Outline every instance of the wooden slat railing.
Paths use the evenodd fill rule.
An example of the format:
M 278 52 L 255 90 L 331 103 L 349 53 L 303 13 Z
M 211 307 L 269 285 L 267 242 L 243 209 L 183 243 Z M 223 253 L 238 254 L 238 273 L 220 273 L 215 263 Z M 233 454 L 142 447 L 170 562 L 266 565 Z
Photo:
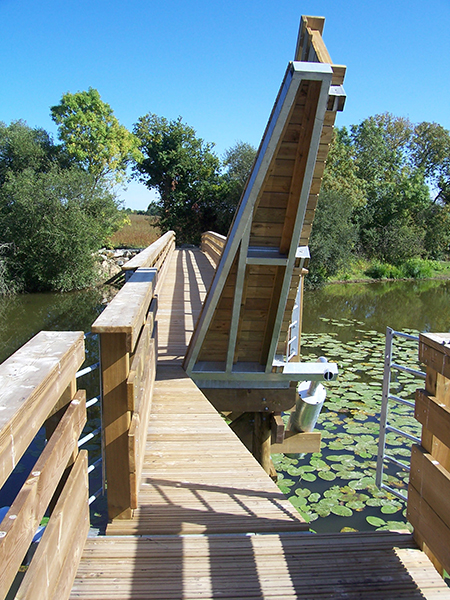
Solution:
M 220 234 L 210 231 L 208 231 L 202 234 L 201 243 L 201 250 L 208 255 L 214 263 L 216 268 L 220 260 L 226 241 L 226 237 Z
M 41 598 L 68 598 L 89 529 L 87 452 L 78 452 L 78 439 L 86 421 L 86 397 L 84 391 L 76 391 L 75 374 L 85 359 L 83 332 L 43 332 L 39 333 L 0 366 L 0 385 L 2 392 L 0 403 L 0 485 L 3 485 L 41 427 L 47 425 L 47 444 L 0 525 L 0 599 L 5 598 L 44 515 L 51 511 L 50 518 L 38 547 L 17 593 L 16 599 Z M 66 479 L 61 492 L 58 491 L 63 474 Z
M 104 456 L 106 472 L 108 511 L 110 519 L 131 518 L 133 509 L 137 508 L 139 486 L 144 456 L 148 420 L 156 371 L 157 351 L 157 296 L 163 281 L 170 258 L 175 247 L 174 232 L 169 232 L 134 258 L 134 264 L 153 265 L 152 269 L 145 266 L 137 268 L 117 295 L 93 324 L 92 331 L 100 335 L 100 350 L 103 394 L 103 424 Z M 129 271 L 131 260 L 126 266 Z
M 421 442 L 421 446 L 413 446 L 412 450 L 410 480 L 408 492 L 408 519 L 414 527 L 414 536 L 419 545 L 429 556 L 441 574 L 443 569 L 450 573 L 450 334 L 421 334 L 419 344 L 419 360 L 426 365 L 426 390 L 417 390 L 416 395 L 415 417 L 423 425 Z
M 169 231 L 153 243 L 122 266 L 122 270 L 126 272 L 126 274 L 139 268 L 154 268 L 159 269 L 164 262 L 168 253 L 174 249 L 175 245 L 175 234 L 173 231 Z

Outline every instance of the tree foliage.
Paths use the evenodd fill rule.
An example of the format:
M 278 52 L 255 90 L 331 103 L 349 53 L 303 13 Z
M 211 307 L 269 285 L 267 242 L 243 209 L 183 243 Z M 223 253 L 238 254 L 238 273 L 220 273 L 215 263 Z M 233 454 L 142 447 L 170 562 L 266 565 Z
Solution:
M 450 132 L 440 125 L 435 123 L 424 122 L 417 125 L 414 129 L 411 144 L 411 149 L 412 161 L 415 166 L 422 171 L 431 188 L 435 202 L 439 201 L 448 204 L 450 203 Z
M 319 280 L 334 274 L 354 255 L 398 265 L 417 257 L 439 259 L 446 255 L 450 241 L 450 196 L 450 132 L 435 123 L 421 123 L 414 126 L 409 120 L 386 113 L 368 118 L 349 130 L 337 129 L 329 154 L 311 238 L 311 279 Z
M 35 291 L 55 290 L 64 291 L 86 287 L 96 279 L 96 264 L 93 253 L 102 245 L 117 227 L 121 217 L 114 195 L 90 174 L 76 166 L 70 166 L 70 162 L 61 148 L 54 145 L 50 136 L 40 129 L 32 129 L 22 122 L 15 122 L 8 126 L 0 123 L 0 245 L 2 249 L 0 270 L 2 291 L 14 290 Z
M 95 89 L 89 87 L 88 91 L 64 94 L 59 104 L 50 108 L 52 117 L 59 128 L 58 135 L 63 144 L 65 151 L 72 161 L 87 171 L 94 179 L 95 183 L 99 183 L 103 179 L 108 178 L 114 183 L 123 182 L 128 164 L 134 160 L 139 160 L 140 155 L 137 149 L 138 141 L 116 118 L 110 105 L 102 101 L 99 92 Z
M 140 141 L 139 148 L 144 158 L 134 166 L 135 177 L 150 189 L 155 189 L 159 194 L 159 208 L 160 226 L 163 231 L 172 230 L 176 231 L 178 243 L 199 243 L 201 233 L 213 227 L 216 223 L 222 195 L 222 183 L 220 177 L 220 161 L 213 152 L 213 145 L 197 137 L 195 130 L 183 122 L 181 117 L 171 121 L 153 114 L 147 114 L 139 119 L 133 130 Z
M 256 148 L 246 142 L 238 141 L 233 146 L 226 150 L 222 162 L 223 198 L 222 205 L 219 215 L 219 222 L 218 226 L 222 233 L 226 235 L 244 190 L 257 154 Z

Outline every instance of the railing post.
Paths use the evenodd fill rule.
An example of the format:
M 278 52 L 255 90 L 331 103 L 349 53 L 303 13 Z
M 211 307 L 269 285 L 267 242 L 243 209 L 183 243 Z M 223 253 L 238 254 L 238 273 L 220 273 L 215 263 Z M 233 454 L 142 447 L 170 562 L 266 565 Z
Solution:
M 110 519 L 121 518 L 131 518 L 129 475 L 128 431 L 130 426 L 131 416 L 127 400 L 127 379 L 129 372 L 129 352 L 127 348 L 127 335 L 123 333 L 100 333 L 100 349 L 102 369 L 103 401 L 102 407 L 103 429 L 108 505 L 108 514 Z
M 415 416 L 423 426 L 420 446 L 413 446 L 413 450 L 408 498 L 407 517 L 414 527 L 414 536 L 417 543 L 428 556 L 438 571 L 442 574 L 444 568 L 450 570 L 448 547 L 450 541 L 450 519 L 449 515 L 450 501 L 450 336 L 446 334 L 421 334 L 419 345 L 419 360 L 426 365 L 425 391 L 417 390 L 416 399 Z

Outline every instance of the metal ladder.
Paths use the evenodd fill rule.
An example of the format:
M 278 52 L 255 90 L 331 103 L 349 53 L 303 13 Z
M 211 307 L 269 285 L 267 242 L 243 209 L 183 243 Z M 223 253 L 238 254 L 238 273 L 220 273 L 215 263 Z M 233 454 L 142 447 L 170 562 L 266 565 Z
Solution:
M 383 473 L 385 461 L 393 464 L 405 471 L 409 473 L 410 469 L 408 464 L 400 461 L 386 453 L 386 433 L 392 432 L 402 436 L 416 443 L 420 444 L 421 440 L 414 436 L 393 426 L 388 425 L 389 402 L 392 401 L 406 405 L 414 409 L 415 403 L 390 393 L 391 373 L 392 369 L 408 373 L 418 378 L 425 379 L 426 374 L 422 371 L 395 363 L 392 359 L 394 338 L 397 337 L 419 342 L 419 337 L 396 331 L 388 327 L 386 333 L 384 368 L 381 411 L 380 418 L 380 430 L 378 448 L 376 476 L 376 485 L 381 489 L 386 490 L 400 499 L 407 500 L 407 496 L 399 491 L 383 483 Z

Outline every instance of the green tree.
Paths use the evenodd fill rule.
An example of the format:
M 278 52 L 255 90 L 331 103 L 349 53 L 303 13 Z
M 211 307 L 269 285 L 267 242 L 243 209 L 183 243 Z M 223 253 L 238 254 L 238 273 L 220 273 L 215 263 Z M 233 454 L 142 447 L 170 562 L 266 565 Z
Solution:
M 412 162 L 415 167 L 422 170 L 431 188 L 433 194 L 434 202 L 450 203 L 450 132 L 440 125 L 436 123 L 422 122 L 415 127 L 411 143 L 411 148 Z
M 160 221 L 159 225 L 163 231 L 172 230 L 176 232 L 178 243 L 199 243 L 202 232 L 215 227 L 218 217 L 218 210 L 223 191 L 219 172 L 220 164 L 219 160 L 212 150 L 213 146 L 198 138 L 194 129 L 183 122 L 181 117 L 171 121 L 151 113 L 139 118 L 133 132 L 140 140 L 139 148 L 144 158 L 134 166 L 134 176 L 150 189 L 155 189 L 159 194 L 158 204 Z
M 365 201 L 356 211 L 355 215 L 359 224 L 361 245 L 365 254 L 370 258 L 375 258 L 396 264 L 413 257 L 425 254 L 423 227 L 421 220 L 430 201 L 429 190 L 425 182 L 423 171 L 412 165 L 409 159 L 413 127 L 408 120 L 385 114 L 366 119 L 357 126 L 352 126 L 351 135 L 358 176 L 364 183 Z
M 333 276 L 350 262 L 357 247 L 358 239 L 358 226 L 355 220 L 355 210 L 363 204 L 365 199 L 364 190 L 364 182 L 358 177 L 353 148 L 350 137 L 346 128 L 336 129 L 334 133 L 333 141 L 330 148 L 310 239 L 310 246 L 311 259 L 309 265 L 309 273 L 306 281 L 308 285 L 313 287 L 321 284 L 328 278 Z
M 1 242 L 7 245 L 7 265 L 10 279 L 25 291 L 44 291 L 48 290 L 67 291 L 86 287 L 94 283 L 97 275 L 94 253 L 114 230 L 118 220 L 117 207 L 114 197 L 102 187 L 94 183 L 91 176 L 77 169 L 60 170 L 57 166 L 44 173 L 37 173 L 30 168 L 14 173 L 10 173 L 0 191 L 0 218 Z
M 0 124 L 0 293 L 11 291 L 37 291 L 54 290 L 65 291 L 85 287 L 93 283 L 97 274 L 94 252 L 103 245 L 118 226 L 122 217 L 115 196 L 100 182 L 96 182 L 93 176 L 76 166 L 69 166 L 67 158 L 59 147 L 55 146 L 47 133 L 40 129 L 32 129 L 22 122 L 16 122 L 8 126 Z
M 88 91 L 64 94 L 59 104 L 50 108 L 52 117 L 59 128 L 58 135 L 63 144 L 65 150 L 74 163 L 80 166 L 93 176 L 95 183 L 99 183 L 103 179 L 107 178 L 113 183 L 119 183 L 124 181 L 127 167 L 133 160 L 139 160 L 140 155 L 137 149 L 138 141 L 116 118 L 110 105 L 102 101 L 99 92 L 95 89 L 89 87 Z
M 321 284 L 328 278 L 334 275 L 351 260 L 353 251 L 358 241 L 358 230 L 352 218 L 353 214 L 353 205 L 351 195 L 339 193 L 338 191 L 324 189 L 320 194 L 309 245 L 311 258 L 307 280 L 307 284 L 314 287 Z
M 217 231 L 226 235 L 227 233 L 244 190 L 257 154 L 256 148 L 249 143 L 238 141 L 236 144 L 225 151 L 222 161 L 222 168 L 223 194 L 217 227 Z
M 9 126 L 0 121 L 0 187 L 4 182 L 9 171 L 17 172 L 31 167 L 35 172 L 44 172 L 48 170 L 52 164 L 64 163 L 64 157 L 59 148 L 55 146 L 51 137 L 45 130 L 38 128 L 32 129 L 23 121 L 14 121 Z
M 363 179 L 359 175 L 355 159 L 355 150 L 352 144 L 348 130 L 344 127 L 335 129 L 332 143 L 329 150 L 322 185 L 322 190 L 328 192 L 332 191 L 347 197 L 350 204 L 354 208 L 363 205 L 365 201 L 365 184 Z

